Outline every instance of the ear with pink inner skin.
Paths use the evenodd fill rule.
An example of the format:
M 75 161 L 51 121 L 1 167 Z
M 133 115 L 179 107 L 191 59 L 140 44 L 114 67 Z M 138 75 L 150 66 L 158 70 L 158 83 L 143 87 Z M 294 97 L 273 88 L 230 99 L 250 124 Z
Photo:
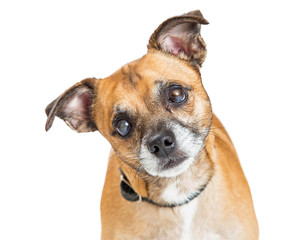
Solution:
M 169 53 L 180 58 L 194 63 L 201 66 L 205 59 L 206 55 L 206 45 L 200 34 L 201 24 L 208 24 L 208 22 L 203 16 L 199 10 L 196 10 L 183 15 L 171 18 L 163 22 L 155 31 L 150 38 L 148 46 L 148 50 L 154 49 Z
M 90 78 L 82 81 L 76 84 L 66 91 L 60 96 L 48 105 L 45 111 L 48 117 L 45 127 L 47 132 L 51 128 L 54 120 L 56 116 L 64 120 L 69 127 L 74 130 L 78 132 L 85 132 L 94 131 L 97 129 L 92 118 L 92 107 L 94 95 L 94 86 L 96 79 L 94 78 Z

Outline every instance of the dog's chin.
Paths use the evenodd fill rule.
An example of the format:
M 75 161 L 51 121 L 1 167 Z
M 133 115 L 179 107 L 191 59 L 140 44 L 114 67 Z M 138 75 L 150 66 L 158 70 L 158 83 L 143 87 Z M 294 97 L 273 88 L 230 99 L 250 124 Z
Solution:
M 175 177 L 181 174 L 187 170 L 193 162 L 194 161 L 194 157 L 179 157 L 181 158 L 173 159 L 168 159 L 165 164 L 161 165 L 153 166 L 146 165 L 148 164 L 143 165 L 144 170 L 149 174 L 153 176 L 158 177 L 166 178 Z

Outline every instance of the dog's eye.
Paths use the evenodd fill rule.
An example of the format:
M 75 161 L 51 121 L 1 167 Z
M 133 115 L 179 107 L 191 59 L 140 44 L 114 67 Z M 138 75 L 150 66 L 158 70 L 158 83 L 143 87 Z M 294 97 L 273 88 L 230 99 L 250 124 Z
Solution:
M 123 119 L 121 120 L 119 120 L 116 124 L 116 129 L 119 135 L 123 137 L 124 137 L 129 134 L 129 133 L 131 130 L 131 124 L 125 120 Z
M 167 91 L 167 96 L 169 101 L 175 103 L 180 103 L 186 100 L 187 95 L 185 91 L 182 87 L 178 86 L 171 86 Z

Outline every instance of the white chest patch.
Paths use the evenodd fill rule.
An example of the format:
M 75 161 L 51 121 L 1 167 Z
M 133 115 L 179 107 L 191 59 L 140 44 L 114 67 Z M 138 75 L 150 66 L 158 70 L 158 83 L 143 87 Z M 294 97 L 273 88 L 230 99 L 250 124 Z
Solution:
M 192 230 L 194 218 L 197 210 L 198 205 L 198 201 L 195 199 L 193 200 L 187 204 L 183 205 L 180 210 L 183 222 L 182 225 L 182 232 L 180 240 L 191 240 L 192 238 Z
M 181 203 L 186 201 L 187 199 L 187 195 L 182 193 L 179 193 L 176 184 L 176 182 L 174 182 L 168 186 L 161 195 L 161 198 L 166 202 L 172 204 Z

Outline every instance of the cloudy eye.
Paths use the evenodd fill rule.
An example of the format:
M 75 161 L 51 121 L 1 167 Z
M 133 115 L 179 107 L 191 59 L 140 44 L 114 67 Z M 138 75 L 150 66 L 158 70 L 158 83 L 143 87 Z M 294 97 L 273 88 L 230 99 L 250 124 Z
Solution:
M 116 123 L 116 129 L 119 135 L 123 137 L 124 137 L 129 134 L 129 133 L 131 130 L 131 124 L 127 121 L 124 119 L 120 120 Z
M 175 103 L 180 103 L 186 100 L 187 96 L 186 92 L 185 91 L 182 87 L 178 86 L 171 86 L 167 91 L 167 96 L 169 101 Z

